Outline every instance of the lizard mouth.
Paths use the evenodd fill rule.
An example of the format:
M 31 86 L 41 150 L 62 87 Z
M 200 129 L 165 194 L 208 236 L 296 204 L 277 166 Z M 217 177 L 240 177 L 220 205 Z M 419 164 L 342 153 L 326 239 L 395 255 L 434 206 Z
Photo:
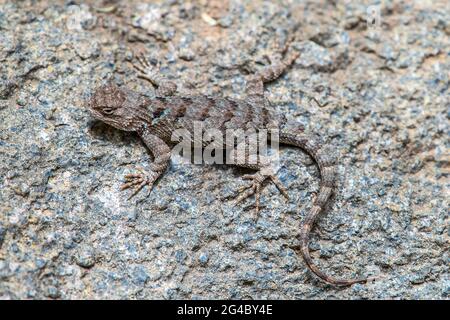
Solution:
M 93 98 L 89 98 L 86 102 L 84 106 L 91 114 L 94 114 L 96 111 L 92 108 L 93 102 Z
M 97 119 L 101 119 L 102 117 L 101 113 L 93 107 L 94 103 L 93 98 L 91 98 L 86 102 L 85 107 L 87 109 L 91 116 L 92 116 Z

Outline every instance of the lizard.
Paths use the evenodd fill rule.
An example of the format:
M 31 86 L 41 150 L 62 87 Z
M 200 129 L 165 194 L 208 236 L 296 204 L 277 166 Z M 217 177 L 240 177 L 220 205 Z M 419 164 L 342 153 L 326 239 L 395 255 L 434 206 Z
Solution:
M 313 261 L 309 249 L 309 238 L 316 219 L 326 206 L 335 186 L 336 172 L 336 158 L 332 152 L 303 132 L 302 128 L 286 130 L 286 118 L 273 112 L 270 107 L 270 103 L 264 94 L 264 84 L 276 80 L 296 61 L 301 53 L 295 51 L 288 54 L 284 50 L 281 58 L 251 75 L 246 81 L 245 96 L 242 100 L 202 95 L 184 96 L 176 94 L 178 87 L 176 83 L 167 79 L 147 60 L 144 54 L 138 55 L 132 64 L 137 71 L 138 77 L 148 80 L 155 89 L 154 99 L 142 94 L 117 85 L 109 81 L 96 89 L 88 100 L 87 107 L 93 117 L 121 130 L 136 132 L 144 142 L 154 158 L 147 171 L 140 168 L 138 173 L 125 175 L 121 190 L 134 189 L 130 197 L 134 196 L 146 185 L 150 191 L 155 182 L 167 169 L 170 161 L 173 144 L 171 136 L 175 130 L 182 128 L 192 132 L 195 120 L 201 122 L 206 129 L 211 128 L 216 129 L 225 134 L 225 129 L 255 129 L 273 131 L 277 130 L 279 142 L 303 149 L 314 159 L 318 166 L 321 178 L 320 189 L 313 202 L 312 207 L 303 219 L 300 229 L 300 251 L 307 266 L 314 274 L 327 283 L 337 286 L 349 286 L 356 283 L 367 283 L 370 278 L 342 279 L 332 277 L 321 271 Z M 260 197 L 263 183 L 267 180 L 271 181 L 288 200 L 288 193 L 267 162 L 261 161 L 254 163 L 247 161 L 247 155 L 245 161 L 235 161 L 234 165 L 255 170 L 255 174 L 246 174 L 241 178 L 252 181 L 249 185 L 240 189 L 236 202 L 238 203 L 251 196 L 255 196 L 256 213 L 260 208 Z

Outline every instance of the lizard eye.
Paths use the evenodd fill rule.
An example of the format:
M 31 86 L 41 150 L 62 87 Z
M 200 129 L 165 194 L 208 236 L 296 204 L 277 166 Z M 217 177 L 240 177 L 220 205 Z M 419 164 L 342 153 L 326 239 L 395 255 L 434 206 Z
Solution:
M 106 107 L 107 108 L 103 108 L 102 111 L 103 113 L 107 115 L 111 115 L 112 114 L 114 110 L 112 108 Z

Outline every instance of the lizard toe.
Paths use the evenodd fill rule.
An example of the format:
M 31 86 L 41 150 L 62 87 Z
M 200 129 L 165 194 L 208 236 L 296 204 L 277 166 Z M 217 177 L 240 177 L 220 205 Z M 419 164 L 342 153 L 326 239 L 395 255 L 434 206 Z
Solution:
M 122 185 L 120 189 L 123 190 L 129 189 L 133 189 L 133 191 L 128 200 L 135 196 L 138 192 L 139 193 L 147 184 L 149 188 L 149 192 L 152 188 L 154 182 L 157 178 L 150 174 L 140 173 L 136 173 L 138 174 L 128 174 L 124 177 L 126 182 Z
M 260 209 L 260 201 L 262 186 L 265 180 L 270 179 L 275 185 L 283 195 L 285 197 L 289 200 L 289 197 L 286 189 L 281 182 L 275 175 L 269 174 L 265 174 L 260 171 L 254 174 L 248 174 L 241 177 L 245 180 L 253 180 L 249 185 L 241 187 L 238 191 L 239 195 L 236 200 L 236 204 L 241 202 L 250 196 L 255 195 L 255 204 L 256 214 L 258 214 Z

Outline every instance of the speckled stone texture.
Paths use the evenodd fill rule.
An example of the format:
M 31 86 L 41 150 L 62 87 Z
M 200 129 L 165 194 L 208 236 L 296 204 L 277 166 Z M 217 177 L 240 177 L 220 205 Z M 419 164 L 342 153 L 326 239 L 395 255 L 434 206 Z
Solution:
M 379 13 L 366 22 L 371 2 L 356 4 L 352 1 L 203 1 L 127 2 L 111 1 L 80 4 L 76 1 L 0 1 L 0 299 L 82 298 L 173 299 L 177 298 L 274 299 L 448 299 L 450 288 L 448 272 L 449 122 L 450 18 L 448 1 L 381 1 Z M 136 135 L 116 130 L 91 118 L 84 105 L 94 88 L 110 79 L 151 96 L 154 90 L 137 77 L 129 62 L 134 52 L 146 50 L 151 61 L 160 64 L 161 72 L 179 83 L 182 91 L 242 98 L 245 77 L 269 62 L 267 58 L 295 32 L 298 36 L 292 47 L 302 55 L 284 76 L 266 88 L 274 108 L 333 147 L 339 155 L 339 181 L 336 194 L 316 225 L 311 240 L 311 252 L 319 267 L 335 277 L 378 276 L 376 282 L 339 289 L 317 281 L 299 256 L 299 226 L 319 186 L 319 172 L 309 156 L 297 149 L 283 148 L 279 176 L 289 189 L 292 201 L 286 202 L 273 185 L 265 189 L 261 200 L 264 207 L 258 220 L 254 221 L 251 199 L 236 207 L 230 199 L 245 182 L 240 179 L 243 170 L 225 166 L 172 165 L 147 198 L 146 191 L 127 202 L 128 193 L 118 191 L 125 174 L 149 163 L 150 156 Z

